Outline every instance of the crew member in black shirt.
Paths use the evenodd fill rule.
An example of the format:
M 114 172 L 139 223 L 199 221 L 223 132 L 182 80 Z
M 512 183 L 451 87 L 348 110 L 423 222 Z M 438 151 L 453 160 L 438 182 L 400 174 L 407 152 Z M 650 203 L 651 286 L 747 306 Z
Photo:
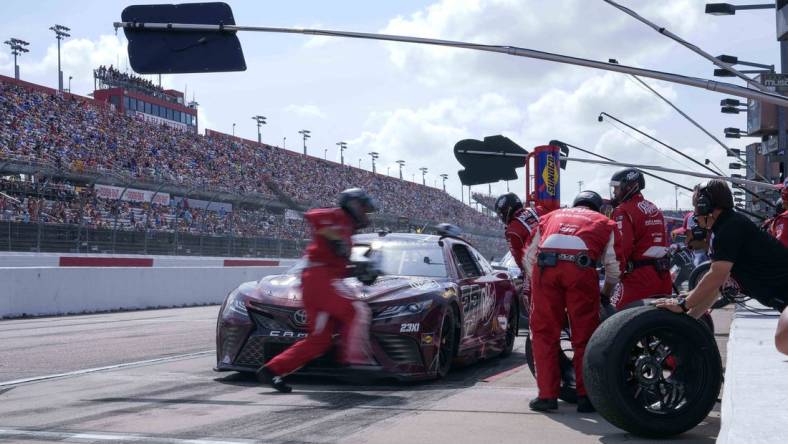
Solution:
M 788 318 L 788 250 L 781 243 L 758 228 L 756 224 L 734 210 L 732 194 L 725 181 L 714 179 L 697 188 L 693 196 L 694 214 L 700 228 L 711 230 L 710 243 L 711 266 L 709 271 L 700 281 L 697 286 L 684 297 L 657 300 L 657 306 L 679 313 L 683 312 L 699 318 L 715 301 L 719 290 L 730 274 L 742 288 L 743 293 L 784 314 L 779 322 L 775 339 L 777 350 L 788 355 L 788 338 L 785 332 Z

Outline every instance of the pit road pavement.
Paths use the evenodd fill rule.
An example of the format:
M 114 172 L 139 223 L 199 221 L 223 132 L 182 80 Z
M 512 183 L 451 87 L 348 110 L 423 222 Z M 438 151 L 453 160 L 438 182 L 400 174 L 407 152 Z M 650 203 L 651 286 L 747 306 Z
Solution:
M 293 378 L 294 394 L 280 395 L 241 374 L 213 372 L 215 323 L 218 306 L 204 307 L 0 321 L 0 442 L 146 442 L 177 443 L 257 442 L 276 443 L 325 442 L 380 443 L 549 442 L 583 443 L 641 442 L 637 438 L 611 426 L 596 414 L 577 414 L 572 405 L 562 404 L 558 413 L 541 414 L 528 411 L 527 401 L 536 396 L 536 383 L 525 365 L 524 340 L 519 337 L 514 354 L 506 359 L 494 359 L 453 371 L 445 380 L 414 384 L 365 381 L 345 381 L 329 378 Z M 703 424 L 671 442 L 711 443 L 715 440 L 720 426 L 718 405 Z M 731 313 L 723 310 L 714 313 L 718 343 L 724 358 Z

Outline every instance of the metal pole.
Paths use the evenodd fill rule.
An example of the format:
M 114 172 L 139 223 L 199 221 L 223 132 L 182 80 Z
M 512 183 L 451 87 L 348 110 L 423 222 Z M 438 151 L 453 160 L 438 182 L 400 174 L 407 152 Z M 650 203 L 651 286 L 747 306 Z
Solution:
M 659 33 L 673 40 L 710 61 L 715 65 L 730 72 L 741 79 L 750 84 L 751 79 L 744 74 L 735 69 L 732 65 L 723 62 L 703 50 L 697 46 L 686 41 L 665 28 L 657 25 L 641 16 L 632 10 L 618 4 L 611 0 L 602 0 L 652 28 Z M 766 90 L 761 84 L 752 84 L 759 90 L 764 91 Z
M 61 67 L 60 43 L 60 37 L 57 37 L 58 53 L 58 79 L 59 91 L 62 92 L 63 88 L 62 74 Z
M 637 76 L 633 75 L 632 77 L 666 103 L 683 117 L 726 150 L 726 155 L 730 156 L 734 152 L 724 143 L 717 137 L 707 130 L 696 121 L 659 93 L 644 81 Z M 763 179 L 768 181 L 765 177 L 759 174 L 756 169 L 748 165 L 744 159 L 739 155 L 735 155 L 735 157 L 744 163 L 755 175 L 760 177 Z
M 13 52 L 14 58 L 15 78 L 17 80 L 21 79 L 20 78 L 19 67 L 17 61 L 17 52 L 15 51 Z
M 145 29 L 174 32 L 194 31 L 211 32 L 225 32 L 246 31 L 303 34 L 336 37 L 342 37 L 435 45 L 498 53 L 580 66 L 652 78 L 751 99 L 758 100 L 779 105 L 788 106 L 788 97 L 781 95 L 717 81 L 634 67 L 568 56 L 512 46 L 488 45 L 456 41 L 370 33 L 311 29 L 239 26 L 235 25 L 212 25 L 169 23 L 114 22 L 113 27 L 126 29 L 132 32 L 144 32 Z
M 783 106 L 778 106 L 778 154 L 781 154 L 782 173 L 781 182 L 788 179 L 788 143 L 786 143 L 786 108 Z M 781 66 L 781 73 L 784 74 L 788 73 L 788 41 L 781 41 L 780 44 Z

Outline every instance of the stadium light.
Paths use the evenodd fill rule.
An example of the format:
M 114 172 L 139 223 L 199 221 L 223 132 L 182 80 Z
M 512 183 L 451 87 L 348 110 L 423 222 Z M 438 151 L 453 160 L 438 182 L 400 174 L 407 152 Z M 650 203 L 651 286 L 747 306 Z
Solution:
M 379 158 L 379 153 L 377 152 L 369 152 L 368 155 L 370 155 L 372 163 L 372 170 L 373 174 L 376 173 L 376 165 L 375 161 Z
M 261 139 L 261 125 L 267 124 L 266 118 L 265 116 L 257 115 L 258 116 L 253 116 L 252 119 L 256 121 L 257 126 L 258 138 L 258 143 L 262 144 Z
M 427 186 L 426 185 L 426 182 L 425 177 L 428 170 L 428 168 L 426 167 L 422 167 L 418 169 L 422 172 L 422 179 L 423 185 Z
M 707 14 L 720 16 L 723 15 L 735 15 L 737 10 L 747 10 L 770 9 L 775 9 L 775 3 L 767 4 L 739 5 L 735 5 L 727 3 L 710 3 L 705 5 L 705 13 Z
M 727 99 L 722 99 L 720 102 L 720 106 L 724 107 L 728 106 L 733 107 L 743 106 L 744 104 L 740 101 L 737 99 L 729 98 L 725 98 Z
M 723 106 L 721 109 L 721 113 L 728 114 L 739 114 L 739 113 L 747 111 L 747 109 L 745 108 L 740 108 L 733 106 Z
M 442 179 L 442 183 L 444 194 L 446 191 L 446 181 L 448 178 L 449 177 L 448 174 L 442 173 L 444 174 L 440 174 L 440 176 Z
M 405 161 L 403 160 L 397 160 L 396 163 L 399 164 L 399 177 L 401 181 L 403 178 L 403 176 L 402 169 L 405 164 Z
M 765 70 L 774 71 L 774 65 L 769 65 L 752 62 L 746 61 L 740 61 L 737 56 L 727 55 L 723 54 L 716 57 L 716 58 L 724 63 L 727 63 L 733 65 L 740 65 L 753 67 L 760 68 Z
M 14 71 L 15 79 L 19 80 L 20 77 L 19 72 L 19 67 L 17 61 L 17 57 L 30 51 L 26 47 L 29 43 L 20 39 L 15 38 L 11 38 L 3 43 L 10 46 L 11 52 L 14 56 Z
M 60 24 L 56 24 L 49 28 L 55 33 L 57 41 L 58 49 L 58 83 L 59 91 L 62 92 L 63 90 L 63 79 L 61 67 L 61 58 L 60 43 L 63 39 L 72 36 L 68 33 L 71 29 Z
M 727 152 L 727 157 L 734 157 L 739 158 L 741 155 L 741 150 L 739 149 L 730 149 L 728 153 Z
M 303 154 L 307 156 L 307 153 L 306 140 L 311 137 L 311 133 L 309 130 L 304 129 L 297 132 L 302 135 L 303 139 Z
M 343 154 L 344 152 L 347 148 L 347 143 L 343 141 L 339 141 L 341 142 L 337 142 L 336 145 L 339 146 L 341 159 L 341 165 L 344 165 L 344 156 Z
M 742 130 L 738 128 L 729 127 L 724 129 L 724 133 L 726 138 L 735 138 L 737 139 L 743 137 L 758 137 L 756 136 L 750 136 L 747 132 Z M 729 152 L 728 155 L 730 157 L 734 157 Z M 737 151 L 740 153 L 740 150 Z
M 735 77 L 735 75 L 726 69 L 714 69 L 713 76 L 718 77 Z M 774 73 L 773 69 L 758 69 L 756 70 L 739 70 L 740 73 L 747 74 L 753 74 Z
M 739 163 L 730 163 L 729 165 L 729 169 L 737 169 L 737 170 L 742 168 L 742 165 Z

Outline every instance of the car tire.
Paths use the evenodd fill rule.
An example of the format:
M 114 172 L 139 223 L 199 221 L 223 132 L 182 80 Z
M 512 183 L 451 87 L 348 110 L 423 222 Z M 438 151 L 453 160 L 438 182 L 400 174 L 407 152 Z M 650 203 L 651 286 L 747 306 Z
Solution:
M 499 356 L 503 358 L 510 356 L 512 354 L 517 336 L 519 331 L 519 325 L 520 315 L 517 302 L 512 302 L 509 311 L 507 318 L 507 325 L 505 335 L 504 347 Z
M 688 284 L 688 289 L 693 290 L 697 285 L 701 279 L 710 269 L 711 263 L 707 261 L 700 264 L 692 270 L 687 280 Z
M 722 380 L 722 366 L 719 352 L 714 338 L 704 326 L 690 317 L 651 307 L 644 306 L 621 311 L 604 322 L 594 333 L 587 347 L 584 360 L 584 378 L 589 397 L 599 413 L 612 424 L 635 435 L 653 438 L 662 438 L 680 434 L 696 426 L 705 419 L 716 403 Z
M 574 404 L 577 403 L 577 398 L 575 374 L 572 359 L 568 357 L 562 348 L 559 354 L 559 369 L 561 376 L 561 385 L 559 391 L 559 398 L 565 402 Z M 525 351 L 526 361 L 532 375 L 536 378 L 536 371 L 533 352 L 533 345 L 529 334 L 526 338 Z M 562 332 L 562 341 L 565 335 L 568 339 L 568 332 Z
M 441 322 L 441 326 L 436 361 L 436 378 L 440 379 L 445 377 L 449 372 L 456 354 L 458 341 L 457 316 L 455 310 L 451 307 L 447 307 L 446 311 Z

